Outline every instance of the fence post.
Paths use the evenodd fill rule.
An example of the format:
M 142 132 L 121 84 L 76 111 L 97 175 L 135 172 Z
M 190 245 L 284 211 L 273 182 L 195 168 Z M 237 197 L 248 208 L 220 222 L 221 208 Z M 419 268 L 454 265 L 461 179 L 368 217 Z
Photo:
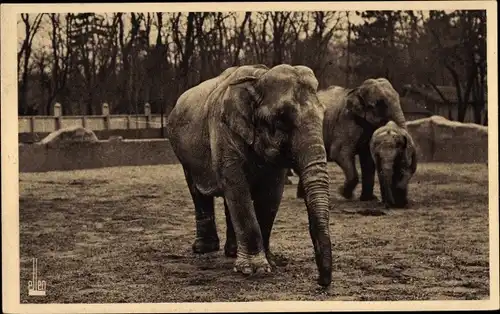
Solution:
M 32 135 L 33 136 L 34 136 L 35 130 L 35 116 L 31 116 L 30 119 L 30 131 Z
M 61 104 L 59 103 L 55 103 L 53 109 L 55 120 L 55 129 L 58 130 L 61 128 L 61 119 L 62 111 Z
M 104 117 L 104 126 L 105 130 L 109 130 L 110 128 L 110 123 L 109 110 L 109 106 L 107 103 L 103 103 L 102 106 L 102 114 Z
M 150 129 L 151 117 L 151 107 L 149 103 L 145 103 L 144 107 L 144 111 L 146 119 L 146 128 Z

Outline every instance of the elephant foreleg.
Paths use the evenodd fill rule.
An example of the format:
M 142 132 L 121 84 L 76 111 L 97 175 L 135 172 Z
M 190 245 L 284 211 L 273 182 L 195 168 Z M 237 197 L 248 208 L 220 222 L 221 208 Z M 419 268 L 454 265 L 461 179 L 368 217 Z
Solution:
M 226 220 L 226 242 L 224 248 L 225 255 L 228 257 L 236 257 L 237 253 L 237 246 L 236 237 L 233 225 L 231 219 L 230 214 L 226 200 L 224 199 L 225 216 Z
M 276 266 L 276 260 L 270 249 L 270 237 L 275 218 L 283 195 L 285 173 L 277 172 L 265 177 L 258 185 L 253 192 L 254 206 L 261 231 L 264 249 L 268 260 L 272 266 Z
M 337 164 L 341 167 L 343 171 L 345 176 L 345 180 L 343 186 L 339 190 L 340 194 L 347 199 L 351 199 L 355 188 L 359 182 L 359 179 L 357 171 L 355 167 L 355 155 L 346 150 L 341 152 L 338 156 L 336 160 Z
M 408 192 L 407 187 L 394 187 L 393 189 L 394 207 L 399 208 L 403 208 L 407 206 L 408 204 Z
M 224 189 L 224 196 L 235 233 L 237 245 L 237 254 L 234 270 L 246 274 L 263 271 L 272 271 L 265 254 L 262 235 L 253 204 L 250 189 L 244 171 L 239 163 L 235 162 L 223 168 L 221 175 Z
M 410 171 L 405 169 L 401 171 L 401 176 L 399 180 L 395 185 L 393 189 L 393 194 L 395 203 L 395 207 L 397 207 L 402 208 L 407 206 L 408 204 L 408 187 L 409 181 L 412 175 Z
M 362 185 L 362 189 L 360 197 L 360 200 L 363 201 L 377 200 L 377 198 L 374 194 L 375 168 L 375 163 L 372 157 L 370 152 L 369 147 L 367 147 L 359 151 L 359 157 L 361 169 Z
M 199 254 L 217 251 L 220 249 L 219 239 L 217 234 L 214 211 L 214 197 L 204 195 L 197 190 L 188 171 L 184 170 L 186 179 L 195 208 L 196 226 L 196 238 L 192 246 L 193 253 L 199 253 Z

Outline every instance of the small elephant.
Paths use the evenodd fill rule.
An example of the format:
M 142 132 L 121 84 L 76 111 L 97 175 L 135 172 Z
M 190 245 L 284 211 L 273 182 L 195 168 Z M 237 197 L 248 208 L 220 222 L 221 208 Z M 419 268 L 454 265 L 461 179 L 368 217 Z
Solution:
M 183 93 L 167 120 L 167 132 L 173 149 L 183 167 L 186 180 L 194 203 L 196 220 L 196 238 L 192 246 L 194 253 L 205 253 L 220 250 L 214 215 L 214 197 L 224 197 L 227 232 L 225 251 L 227 256 L 236 256 L 234 269 L 245 274 L 271 270 L 274 257 L 270 250 L 270 237 L 272 228 L 282 197 L 288 168 L 292 168 L 302 177 L 305 190 L 305 202 L 309 218 L 309 229 L 313 244 L 319 275 L 318 284 L 327 286 L 331 284 L 332 260 L 331 243 L 329 229 L 329 178 L 327 172 L 326 152 L 322 135 L 324 110 L 316 95 L 318 81 L 310 68 L 303 66 L 292 66 L 283 64 L 271 68 L 261 65 L 249 65 L 229 68 L 217 77 L 207 80 Z
M 378 175 L 382 200 L 386 208 L 399 208 L 406 207 L 408 203 L 408 185 L 409 181 L 417 169 L 417 159 L 415 146 L 412 138 L 407 130 L 400 127 L 391 120 L 386 125 L 376 130 L 373 135 L 370 141 L 370 149 L 372 157 L 375 162 L 376 168 Z
M 375 166 L 369 150 L 369 141 L 374 131 L 391 120 L 401 127 L 406 128 L 406 121 L 400 105 L 399 95 L 386 78 L 366 79 L 358 88 L 348 89 L 337 86 L 333 86 L 318 92 L 318 98 L 325 107 L 325 113 L 323 129 L 324 142 L 327 152 L 328 161 L 334 161 L 342 168 L 345 178 L 344 183 L 339 192 L 345 199 L 351 199 L 355 188 L 360 183 L 355 163 L 355 156 L 358 155 L 361 168 L 362 182 L 361 201 L 368 201 L 377 199 L 374 195 Z M 304 198 L 304 191 L 300 177 L 297 189 L 297 198 Z

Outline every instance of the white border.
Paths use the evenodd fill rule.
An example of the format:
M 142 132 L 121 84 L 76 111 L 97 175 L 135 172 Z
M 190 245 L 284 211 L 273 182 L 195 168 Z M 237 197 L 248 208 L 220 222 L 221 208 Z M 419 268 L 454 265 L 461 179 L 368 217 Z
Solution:
M 499 301 L 498 182 L 498 119 L 497 38 L 497 5 L 495 1 L 417 1 L 381 2 L 285 2 L 208 3 L 177 3 L 173 4 L 143 3 L 95 4 L 1 4 L 1 94 L 2 221 L 2 243 L 3 311 L 10 313 L 61 313 L 78 312 L 82 313 L 183 312 L 242 312 L 281 311 L 285 312 L 304 311 L 343 311 L 362 310 L 366 311 L 387 310 L 432 310 L 499 309 Z M 95 12 L 208 11 L 256 11 L 256 6 L 261 11 L 286 10 L 334 10 L 403 9 L 407 10 L 454 9 L 487 9 L 487 52 L 488 80 L 489 168 L 490 286 L 490 300 L 480 301 L 390 301 L 364 302 L 342 301 L 305 301 L 186 303 L 79 304 L 20 304 L 19 225 L 18 146 L 16 60 L 17 37 L 16 16 L 20 13 L 49 12 Z

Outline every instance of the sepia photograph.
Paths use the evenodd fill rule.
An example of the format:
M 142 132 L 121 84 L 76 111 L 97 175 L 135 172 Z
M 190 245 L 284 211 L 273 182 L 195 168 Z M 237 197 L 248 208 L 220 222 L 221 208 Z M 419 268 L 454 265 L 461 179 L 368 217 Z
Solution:
M 497 6 L 495 1 L 447 1 L 359 2 L 168 3 L 60 4 L 2 5 L 1 67 L 2 220 L 3 310 L 8 313 L 274 311 L 393 309 L 498 309 L 498 151 Z

